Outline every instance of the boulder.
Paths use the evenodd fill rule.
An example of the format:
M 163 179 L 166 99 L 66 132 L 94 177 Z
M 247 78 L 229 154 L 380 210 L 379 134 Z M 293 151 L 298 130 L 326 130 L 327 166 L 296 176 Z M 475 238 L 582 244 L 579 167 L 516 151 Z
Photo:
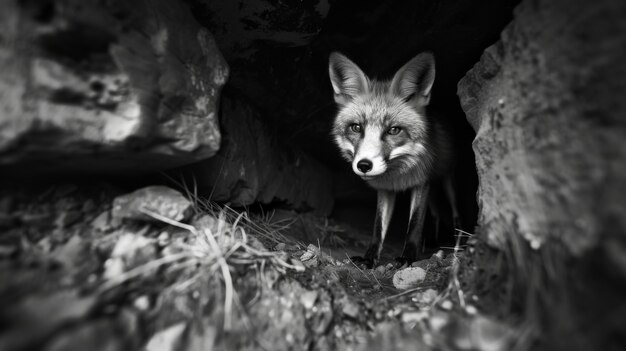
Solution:
M 527 1 L 517 9 L 515 19 L 505 30 L 500 41 L 487 49 L 476 66 L 459 82 L 458 91 L 462 106 L 477 134 L 473 144 L 480 181 L 479 198 L 479 224 L 493 246 L 503 247 L 509 232 L 519 233 L 536 248 L 551 239 L 559 240 L 571 253 L 581 254 L 598 245 L 606 233 L 626 233 L 626 217 L 617 214 L 625 213 L 626 175 L 626 93 L 626 22 L 622 20 L 626 10 L 626 2 L 603 0 L 593 2 L 560 0 L 536 6 Z
M 216 116 L 221 88 L 227 80 L 229 70 L 211 34 L 197 23 L 184 3 L 161 0 L 130 2 L 118 0 L 103 2 L 92 0 L 26 1 L 8 0 L 0 3 L 0 157 L 0 167 L 28 174 L 73 173 L 125 174 L 157 171 L 208 158 L 218 151 L 221 139 Z
M 478 200 L 480 209 L 477 234 L 479 244 L 485 242 L 498 250 L 476 250 L 477 273 L 469 279 L 474 286 L 483 287 L 486 295 L 493 297 L 508 289 L 509 308 L 523 315 L 526 323 L 542 331 L 543 341 L 539 350 L 567 350 L 620 349 L 624 341 L 616 335 L 626 335 L 626 329 L 615 312 L 625 307 L 623 297 L 626 292 L 626 199 L 626 64 L 626 1 L 553 0 L 549 1 L 523 1 L 516 11 L 514 20 L 502 33 L 501 40 L 486 50 L 481 59 L 458 84 L 458 93 L 463 108 L 477 135 L 473 143 L 479 180 Z M 494 278 L 501 283 L 503 290 L 493 289 Z

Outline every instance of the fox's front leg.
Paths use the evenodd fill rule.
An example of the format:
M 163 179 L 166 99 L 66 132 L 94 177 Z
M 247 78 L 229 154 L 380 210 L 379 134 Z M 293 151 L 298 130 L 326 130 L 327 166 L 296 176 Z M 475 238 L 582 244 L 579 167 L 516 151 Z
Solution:
M 409 225 L 405 237 L 405 241 L 402 256 L 397 260 L 401 263 L 410 263 L 416 260 L 421 245 L 422 237 L 422 233 L 427 207 L 430 184 L 426 182 L 424 185 L 411 189 L 411 199 L 409 219 Z
M 371 268 L 378 263 L 383 246 L 384 241 L 387 234 L 395 203 L 396 194 L 393 192 L 380 190 L 378 193 L 377 210 L 373 234 L 370 244 L 363 258 L 356 257 L 352 259 Z

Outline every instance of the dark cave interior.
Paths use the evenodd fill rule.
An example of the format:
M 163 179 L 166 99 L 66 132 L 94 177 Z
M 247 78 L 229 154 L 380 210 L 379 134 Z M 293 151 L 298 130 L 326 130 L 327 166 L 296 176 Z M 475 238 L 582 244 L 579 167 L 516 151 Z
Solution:
M 188 0 L 197 20 L 211 30 L 231 69 L 231 76 L 224 90 L 224 95 L 243 98 L 259 112 L 258 116 L 271 131 L 281 148 L 288 149 L 295 147 L 302 150 L 330 169 L 333 175 L 334 205 L 332 217 L 364 230 L 370 230 L 374 216 L 375 193 L 361 181 L 339 155 L 330 135 L 330 129 L 336 110 L 328 75 L 328 55 L 335 50 L 344 53 L 360 66 L 368 76 L 386 79 L 410 58 L 423 51 L 432 51 L 436 58 L 437 73 L 430 106 L 437 117 L 445 120 L 453 132 L 458 157 L 455 172 L 456 189 L 464 230 L 472 231 L 476 223 L 477 208 L 476 199 L 477 176 L 471 143 L 475 135 L 460 106 L 456 90 L 457 82 L 478 60 L 484 49 L 499 39 L 500 32 L 511 19 L 518 1 L 484 1 L 479 3 L 462 0 L 449 2 L 404 0 L 384 2 L 372 1 L 337 1 L 328 3 L 326 18 L 320 19 L 316 1 L 304 1 L 295 7 L 279 1 L 272 2 L 265 19 L 253 21 L 246 17 L 247 7 L 254 8 L 255 4 L 228 5 L 224 3 Z M 450 245 L 454 239 L 449 235 L 427 242 L 433 246 Z M 295 31 L 302 36 L 290 41 L 283 39 L 286 31 Z M 432 222 L 427 219 L 427 232 L 432 232 Z M 448 230 L 453 226 L 447 221 Z

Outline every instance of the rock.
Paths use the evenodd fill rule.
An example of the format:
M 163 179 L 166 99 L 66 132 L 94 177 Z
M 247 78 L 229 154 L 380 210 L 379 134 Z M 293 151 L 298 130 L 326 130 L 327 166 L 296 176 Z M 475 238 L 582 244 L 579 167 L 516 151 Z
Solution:
M 300 256 L 299 260 L 306 264 L 307 262 L 316 258 L 318 257 L 319 251 L 318 247 L 310 243 L 307 247 L 306 251 Z
M 622 306 L 626 291 L 625 278 L 618 273 L 611 256 L 600 254 L 606 242 L 615 243 L 620 257 L 624 256 L 626 225 L 626 101 L 626 1 L 553 0 L 540 2 L 523 1 L 516 10 L 514 20 L 502 33 L 501 40 L 486 50 L 479 61 L 458 84 L 458 94 L 463 108 L 477 135 L 473 144 L 479 178 L 479 239 L 509 257 L 503 265 L 493 267 L 493 260 L 478 260 L 475 281 L 488 281 L 488 274 L 505 276 L 507 281 L 501 285 L 516 286 L 507 293 L 519 302 L 519 308 L 545 322 L 531 327 L 541 330 L 546 348 L 556 350 L 619 349 L 623 346 L 613 336 L 626 334 L 626 326 L 617 320 L 593 317 L 614 312 L 617 306 Z M 548 310 L 527 301 L 556 301 Z M 530 288 L 538 281 L 551 282 L 538 289 Z
M 179 192 L 170 188 L 163 186 L 152 186 L 140 189 L 132 193 L 116 197 L 113 203 L 112 214 L 112 218 L 137 220 L 159 222 L 163 222 L 142 212 L 142 208 L 178 222 L 187 220 L 191 214 L 193 209 L 192 203 Z
M 182 322 L 173 325 L 163 330 L 159 331 L 152 336 L 148 342 L 145 347 L 146 351 L 170 351 L 179 350 L 184 336 L 184 332 L 187 328 L 187 325 Z
M 428 313 L 424 311 L 406 311 L 408 312 L 403 312 L 401 316 L 401 321 L 404 323 L 416 323 L 424 320 L 428 318 Z
M 313 308 L 318 298 L 319 293 L 314 290 L 310 290 L 312 291 L 307 291 L 303 292 L 300 296 L 300 301 L 305 309 L 309 309 Z
M 91 226 L 92 228 L 102 232 L 105 232 L 111 229 L 112 229 L 111 220 L 111 211 L 107 210 L 101 213 L 97 216 L 91 221 Z
M 360 313 L 360 309 L 358 304 L 351 299 L 352 298 L 345 297 L 342 301 L 342 313 L 347 316 L 354 319 L 357 319 Z
M 333 207 L 332 180 L 330 172 L 326 167 L 307 155 L 290 145 L 281 145 L 258 118 L 258 114 L 248 105 L 241 101 L 236 101 L 225 97 L 222 102 L 222 108 L 224 141 L 221 149 L 215 157 L 185 168 L 183 171 L 193 176 L 198 182 L 199 191 L 208 195 L 215 201 L 229 202 L 234 206 L 245 206 L 257 202 L 266 204 L 276 201 L 285 202 L 297 209 L 312 209 L 321 214 L 328 215 Z
M 151 305 L 149 297 L 145 295 L 142 295 L 133 300 L 133 305 L 137 310 L 146 312 L 150 307 Z
M 515 20 L 503 32 L 501 41 L 488 48 L 473 69 L 458 84 L 458 94 L 469 121 L 477 133 L 473 145 L 480 179 L 479 196 L 480 209 L 479 224 L 493 246 L 504 247 L 507 238 L 514 231 L 536 247 L 551 239 L 559 240 L 571 253 L 580 254 L 596 245 L 605 230 L 617 233 L 626 232 L 626 217 L 617 213 L 626 213 L 626 203 L 622 194 L 626 193 L 626 126 L 623 116 L 626 112 L 626 68 L 623 63 L 626 58 L 626 23 L 622 20 L 626 7 L 623 2 L 606 0 L 594 2 L 561 0 L 536 7 L 530 2 L 523 2 L 517 10 Z M 575 18 L 577 26 L 570 25 Z
M 436 300 L 439 294 L 436 290 L 432 289 L 426 289 L 428 290 L 418 292 L 414 295 L 413 300 L 415 302 L 422 305 L 429 306 Z
M 221 138 L 217 118 L 217 109 L 221 88 L 227 80 L 229 69 L 209 32 L 198 24 L 184 3 L 161 0 L 130 2 L 115 0 L 104 3 L 94 0 L 65 0 L 50 2 L 26 2 L 10 0 L 0 3 L 0 107 L 0 164 L 16 175 L 25 173 L 29 175 L 90 173 L 131 174 L 161 170 L 207 158 L 215 154 L 219 148 Z
M 155 259 L 157 255 L 157 249 L 155 245 L 155 240 L 139 235 L 128 233 L 121 236 L 117 241 L 109 258 L 105 263 L 105 270 L 103 274 L 105 279 L 117 279 L 122 273 L 140 265 Z
M 424 269 L 417 267 L 410 267 L 397 271 L 394 275 L 392 281 L 395 288 L 402 290 L 406 290 L 417 287 L 424 280 L 426 276 L 426 272 Z

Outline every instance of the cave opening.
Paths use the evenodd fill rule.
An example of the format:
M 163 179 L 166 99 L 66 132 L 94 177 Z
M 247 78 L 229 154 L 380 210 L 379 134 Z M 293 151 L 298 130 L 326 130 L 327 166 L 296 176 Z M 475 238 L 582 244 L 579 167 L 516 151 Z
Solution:
M 231 69 L 231 75 L 224 91 L 224 98 L 246 102 L 282 150 L 297 149 L 313 157 L 324 170 L 306 169 L 313 173 L 330 172 L 333 209 L 305 206 L 351 228 L 360 242 L 369 242 L 376 210 L 376 191 L 369 187 L 352 171 L 349 163 L 342 159 L 330 133 L 337 110 L 328 74 L 328 59 L 331 52 L 341 52 L 359 65 L 368 76 L 383 80 L 388 79 L 413 56 L 425 51 L 433 52 L 436 62 L 436 76 L 429 108 L 452 131 L 456 155 L 454 178 L 463 231 L 473 232 L 477 214 L 477 177 L 471 143 L 475 133 L 467 121 L 460 105 L 456 90 L 457 83 L 478 60 L 483 50 L 497 40 L 502 29 L 511 20 L 516 1 L 471 4 L 460 1 L 446 4 L 420 1 L 396 1 L 388 3 L 345 1 L 329 4 L 305 1 L 296 8 L 279 4 L 251 17 L 244 16 L 254 5 L 239 5 L 188 1 L 198 22 L 211 30 Z M 424 232 L 432 234 L 426 237 L 424 254 L 431 254 L 442 246 L 453 247 L 455 242 L 451 211 L 440 188 L 435 185 L 432 196 L 441 200 L 442 236 L 435 230 L 436 222 L 430 214 L 427 218 Z M 390 244 L 397 242 L 401 246 L 408 219 L 408 199 L 400 199 L 390 232 Z M 265 204 L 265 208 L 295 207 L 288 201 Z M 291 30 L 292 39 L 286 40 L 285 30 Z M 232 118 L 222 112 L 222 119 Z

